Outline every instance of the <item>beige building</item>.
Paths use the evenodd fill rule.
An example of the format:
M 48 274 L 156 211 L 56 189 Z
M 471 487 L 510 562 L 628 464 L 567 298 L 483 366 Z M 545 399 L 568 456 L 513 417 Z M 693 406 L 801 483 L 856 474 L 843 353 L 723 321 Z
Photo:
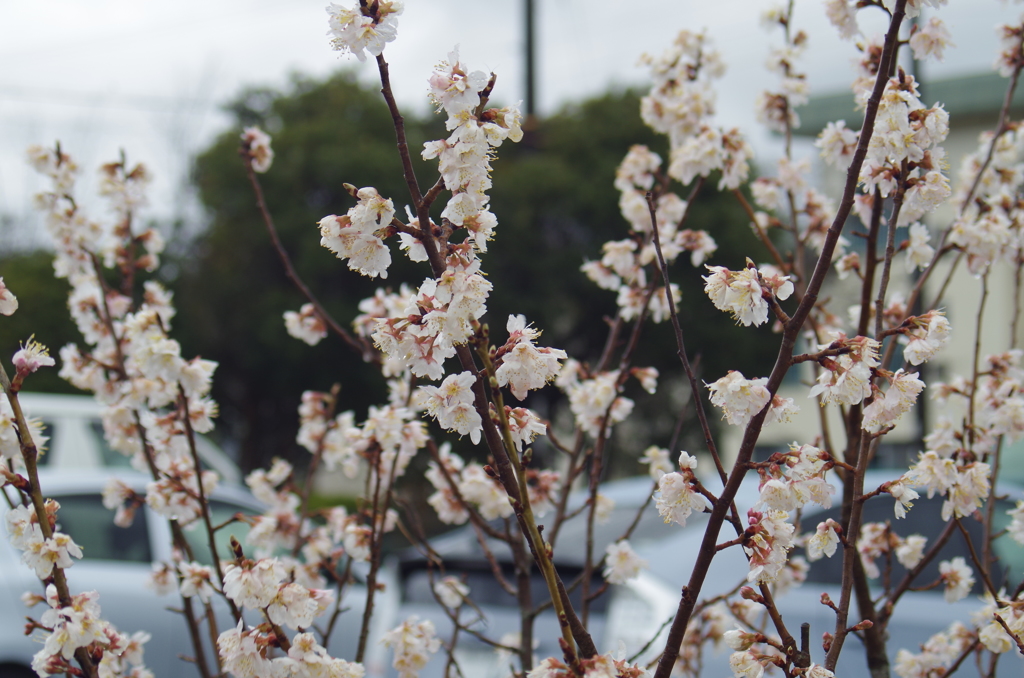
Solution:
M 962 159 L 977 149 L 979 134 L 995 129 L 1009 81 L 992 72 L 923 83 L 920 98 L 927 105 L 940 101 L 950 115 L 950 134 L 944 146 L 949 164 L 951 181 L 955 191 Z M 959 374 L 969 378 L 973 371 L 974 337 L 982 291 L 981 279 L 973 277 L 961 261 L 938 307 L 945 311 L 954 329 L 951 339 L 935 359 L 918 368 L 926 384 L 948 380 Z M 764 458 L 772 452 L 787 448 L 791 442 L 810 443 L 821 435 L 823 420 L 833 447 L 841 450 L 846 438 L 837 407 L 820 408 L 807 395 L 814 376 L 814 364 L 803 364 L 794 368 L 781 389 L 782 395 L 793 398 L 802 411 L 788 423 L 769 426 L 762 433 L 755 458 Z M 999 262 L 990 273 L 981 344 L 981 357 L 1023 346 L 1020 327 L 1015 345 L 1011 346 L 1009 319 L 1013 317 L 1015 304 L 1015 272 L 1009 263 Z M 884 440 L 875 464 L 905 467 L 923 448 L 921 440 L 941 414 L 956 420 L 961 414 L 931 400 L 927 388 L 918 404 Z M 812 99 L 807 106 L 798 109 L 802 124 L 797 134 L 814 139 L 829 121 L 845 120 L 850 128 L 859 129 L 863 113 L 854 110 L 853 94 L 846 92 Z M 845 173 L 825 165 L 815 153 L 815 173 L 821 185 L 817 187 L 838 202 L 845 180 Z M 934 301 L 956 255 L 951 252 L 928 282 L 922 301 L 925 311 Z M 1024 440 L 1010 447 L 1002 473 L 1024 483 Z M 952 206 L 945 205 L 927 218 L 933 247 L 956 215 Z M 859 303 L 849 279 L 840 283 L 832 276 L 821 296 L 840 300 L 849 297 L 849 304 Z M 906 271 L 903 255 L 897 253 L 890 290 L 909 291 L 913 281 Z M 742 429 L 727 425 L 719 444 L 725 454 L 736 455 L 742 435 Z M 1011 105 L 1011 120 L 1024 117 L 1024 87 L 1019 87 Z M 852 248 L 863 247 L 863 240 L 849 235 L 859 223 L 853 215 L 844 232 Z M 834 310 L 846 308 L 841 301 Z

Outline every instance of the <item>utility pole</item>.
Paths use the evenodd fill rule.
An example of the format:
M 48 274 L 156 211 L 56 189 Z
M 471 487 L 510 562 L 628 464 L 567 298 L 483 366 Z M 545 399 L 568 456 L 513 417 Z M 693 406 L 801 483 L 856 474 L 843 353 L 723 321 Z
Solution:
M 536 98 L 535 83 L 535 9 L 534 0 L 524 0 L 525 6 L 525 114 L 529 119 L 536 114 L 535 105 Z

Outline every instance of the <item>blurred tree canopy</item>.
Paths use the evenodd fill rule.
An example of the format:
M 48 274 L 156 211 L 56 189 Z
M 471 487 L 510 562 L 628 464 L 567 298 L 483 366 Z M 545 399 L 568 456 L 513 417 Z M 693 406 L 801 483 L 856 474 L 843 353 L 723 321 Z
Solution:
M 344 214 L 354 203 L 342 185 L 373 186 L 394 201 L 400 218 L 408 201 L 390 116 L 379 92 L 359 85 L 352 74 L 343 72 L 323 81 L 296 77 L 287 91 L 248 89 L 227 107 L 236 123 L 195 160 L 193 179 L 210 220 L 200 237 L 168 250 L 177 313 L 172 330 L 186 356 L 199 355 L 219 362 L 212 394 L 222 407 L 218 434 L 239 443 L 242 468 L 251 470 L 277 455 L 303 462 L 294 440 L 301 392 L 342 384 L 339 409 L 354 409 L 361 418 L 370 404 L 386 401 L 386 388 L 378 373 L 332 335 L 313 348 L 287 335 L 281 313 L 298 309 L 305 300 L 289 282 L 263 224 L 238 152 L 241 127 L 257 124 L 273 135 L 274 165 L 260 180 L 282 241 L 302 277 L 333 316 L 346 326 L 358 312 L 357 304 L 380 286 L 419 285 L 430 272 L 425 264 L 414 264 L 396 252 L 387 280 L 360 277 L 319 244 L 318 221 L 328 214 Z M 616 168 L 632 144 L 646 144 L 667 159 L 667 142 L 641 123 L 638 93 L 620 90 L 570 106 L 539 122 L 526 143 L 501 145 L 493 170 L 492 209 L 499 221 L 495 239 L 480 259 L 494 286 L 486 319 L 497 344 L 504 340 L 507 315 L 522 314 L 544 332 L 540 344 L 563 348 L 579 360 L 597 360 L 615 312 L 615 293 L 597 288 L 578 269 L 585 260 L 599 258 L 603 242 L 625 238 L 628 226 L 620 214 L 613 181 Z M 778 342 L 767 328 L 739 328 L 702 293 L 701 273 L 682 255 L 670 273 L 682 291 L 681 317 L 691 358 L 699 354 L 700 376 L 709 381 L 734 368 L 756 377 L 768 372 Z M 636 473 L 636 458 L 649 443 L 667 444 L 686 391 L 668 322 L 647 328 L 633 364 L 660 368 L 663 390 L 680 397 L 647 396 L 633 382 L 627 395 L 638 401 L 631 425 L 620 425 L 616 441 L 627 453 L 609 464 L 611 473 Z M 0 334 L 6 355 L 17 348 L 11 339 L 31 331 L 55 349 L 78 334 L 66 314 L 66 283 L 53 281 L 47 254 L 0 258 L 0 270 L 27 306 L 59 309 L 51 323 Z M 717 193 L 713 176 L 695 201 L 687 227 L 708 230 L 720 246 L 712 261 L 735 269 L 764 252 L 748 228 L 748 220 L 730 195 Z M 440 116 L 404 119 L 421 187 L 435 183 L 437 164 L 418 159 L 424 141 L 447 136 Z M 566 422 L 564 397 L 550 387 L 532 395 L 527 402 L 545 416 Z M 49 381 L 35 380 L 33 390 L 71 390 L 53 374 Z M 691 422 L 688 441 L 698 450 L 699 433 Z M 437 218 L 446 201 L 445 195 L 435 205 Z
M 11 373 L 11 357 L 30 336 L 51 349 L 51 356 L 58 360 L 57 353 L 65 343 L 81 341 L 81 337 L 67 310 L 67 300 L 70 288 L 66 280 L 54 278 L 52 253 L 41 250 L 0 254 L 0 275 L 19 300 L 19 311 L 8 317 L 0 317 L 0 359 L 4 360 L 6 369 Z M 78 391 L 58 376 L 58 369 L 41 369 L 29 379 L 28 385 L 33 391 L 73 393 Z
M 286 279 L 257 210 L 238 153 L 240 127 L 257 123 L 273 134 L 274 166 L 261 180 L 282 241 L 309 286 L 339 322 L 348 323 L 357 313 L 357 304 L 380 286 L 418 285 L 430 271 L 397 255 L 384 283 L 359 276 L 320 245 L 316 223 L 328 214 L 342 214 L 355 203 L 341 185 L 372 186 L 393 199 L 400 216 L 407 201 L 390 115 L 378 91 L 362 88 L 350 73 L 340 73 L 324 82 L 297 78 L 288 92 L 247 91 L 229 107 L 238 122 L 196 160 L 194 180 L 210 217 L 209 228 L 183 259 L 175 290 L 179 312 L 175 328 L 186 354 L 197 353 L 220 362 L 214 388 L 228 432 L 241 442 L 243 466 L 252 467 L 295 449 L 296 409 L 303 389 L 328 390 L 334 381 L 342 384 L 340 407 L 364 415 L 368 405 L 385 400 L 385 388 L 376 372 L 333 337 L 312 348 L 286 335 L 281 313 L 297 309 L 305 301 Z M 586 259 L 598 258 L 604 241 L 625 238 L 627 226 L 618 211 L 618 194 L 612 184 L 617 166 L 632 144 L 645 143 L 667 158 L 667 143 L 641 123 L 638 94 L 624 90 L 570 106 L 540 123 L 526 144 L 503 143 L 494 162 L 492 208 L 499 220 L 496 239 L 481 259 L 494 286 L 486 319 L 500 343 L 509 313 L 521 313 L 543 331 L 542 343 L 567 349 L 577 359 L 596 359 L 603 345 L 609 317 L 615 315 L 614 293 L 596 288 L 578 269 Z M 700 273 L 682 256 L 672 275 L 683 290 L 682 316 L 691 352 L 703 354 L 703 373 L 717 379 L 729 368 L 760 374 L 774 350 L 762 331 L 736 328 L 728 317 L 715 310 L 702 291 Z M 760 251 L 743 214 L 729 196 L 720 196 L 711 186 L 696 201 L 688 227 L 708 229 L 721 247 L 714 260 L 738 268 L 746 255 Z M 649 330 L 635 363 L 657 365 L 665 378 L 677 379 L 681 373 L 668 323 Z M 406 117 L 406 128 L 421 186 L 430 186 L 436 179 L 436 165 L 417 158 L 422 142 L 446 136 L 440 116 Z M 639 392 L 637 413 L 648 429 L 641 442 L 667 442 L 676 414 L 668 411 L 641 414 L 646 400 Z M 553 388 L 533 396 L 530 404 L 552 417 L 560 398 Z M 730 352 L 704 350 L 729 344 Z

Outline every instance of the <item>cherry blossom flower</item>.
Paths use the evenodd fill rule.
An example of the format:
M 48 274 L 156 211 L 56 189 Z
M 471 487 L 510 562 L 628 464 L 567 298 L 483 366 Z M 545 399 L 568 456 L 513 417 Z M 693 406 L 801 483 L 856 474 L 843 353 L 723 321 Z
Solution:
M 647 562 L 635 553 L 626 539 L 607 545 L 604 573 L 605 580 L 613 584 L 622 584 L 638 576 L 641 570 L 647 566 Z
M 705 277 L 705 291 L 718 309 L 730 312 L 739 324 L 746 326 L 752 325 L 760 325 L 768 321 L 769 306 L 764 297 L 765 292 L 774 293 L 775 297 L 781 300 L 787 299 L 793 291 L 793 286 L 788 277 L 772 273 L 766 266 L 760 270 L 751 266 L 736 272 L 717 266 L 705 266 L 712 274 Z M 764 277 L 765 289 L 762 288 L 761 278 Z
M 521 315 L 516 316 L 510 315 L 506 325 L 510 336 L 506 344 L 507 352 L 502 355 L 501 362 L 494 374 L 500 386 L 508 385 L 517 399 L 523 400 L 528 390 L 541 388 L 556 377 L 561 367 L 558 361 L 566 359 L 567 355 L 563 350 L 544 347 L 538 348 L 532 342 L 541 333 L 527 326 L 525 317 Z
M 976 636 L 960 622 L 954 622 L 946 631 L 935 634 L 922 645 L 920 653 L 915 654 L 901 648 L 895 657 L 894 670 L 901 678 L 915 678 L 919 676 L 938 675 L 945 672 L 959 655 L 976 642 Z
M 1011 522 L 1006 528 L 1009 535 L 1019 544 L 1024 545 L 1024 500 L 1019 500 L 1015 508 L 1006 512 L 1011 518 Z
M 213 571 L 210 567 L 193 562 L 182 562 L 177 566 L 181 576 L 180 591 L 183 598 L 198 596 L 201 601 L 205 603 L 209 602 L 214 590 L 212 583 L 213 579 Z
M 362 665 L 329 656 L 327 650 L 317 643 L 313 634 L 309 633 L 299 633 L 292 638 L 287 658 L 276 658 L 274 662 L 287 669 L 275 675 L 310 676 L 330 676 L 334 678 L 363 678 L 365 671 Z M 283 659 L 287 659 L 289 663 L 282 662 Z
M 0 315 L 10 316 L 18 309 L 18 301 L 15 295 L 5 285 L 1 276 L 0 279 Z
M 17 371 L 18 375 L 23 377 L 36 371 L 41 367 L 53 366 L 55 362 L 49 355 L 47 347 L 34 340 L 34 334 L 22 345 L 21 349 L 14 354 L 12 361 Z
M 906 266 L 908 273 L 918 269 L 924 269 L 931 261 L 935 251 L 933 247 L 929 244 L 930 236 L 927 226 L 917 221 L 909 226 L 909 237 L 907 241 L 907 251 Z
M 912 34 L 909 43 L 916 60 L 923 60 L 932 56 L 938 61 L 943 61 L 943 52 L 946 47 L 955 45 L 951 40 L 951 36 L 941 19 L 932 16 L 927 23 Z
M 39 579 L 44 579 L 50 576 L 54 567 L 67 569 L 73 565 L 72 557 L 81 558 L 83 554 L 80 547 L 66 534 L 59 532 L 54 532 L 50 538 L 44 538 L 38 525 L 34 525 L 30 536 L 23 549 L 22 556 L 22 561 L 36 572 Z
M 469 435 L 474 444 L 479 443 L 482 431 L 482 421 L 474 406 L 475 396 L 472 389 L 477 379 L 471 372 L 463 372 L 457 375 L 450 375 L 438 387 L 430 386 L 422 386 L 419 390 L 426 396 L 425 405 L 428 413 L 435 417 L 440 425 L 461 435 Z
M 595 437 L 600 435 L 603 423 L 605 437 L 611 434 L 612 425 L 624 420 L 632 411 L 634 404 L 633 400 L 618 395 L 619 370 L 599 374 L 589 379 L 565 379 L 563 388 L 569 393 L 570 408 L 576 419 L 576 423 L 586 432 Z M 572 367 L 568 362 L 565 367 Z M 607 423 L 603 422 L 607 415 Z
M 955 481 L 949 489 L 947 499 L 944 503 L 941 512 L 942 519 L 948 522 L 954 515 L 959 518 L 970 515 L 981 506 L 990 493 L 990 478 L 991 470 L 989 465 L 982 462 L 975 462 L 966 466 L 958 468 Z
M 487 474 L 481 465 L 475 464 L 467 464 L 461 474 L 461 478 L 458 485 L 460 493 L 465 500 L 477 505 L 481 515 L 488 520 L 512 515 L 513 509 L 507 493 L 498 481 Z
M 435 635 L 435 627 L 430 620 L 418 621 L 418 617 L 412 616 L 393 629 L 385 633 L 380 642 L 393 650 L 394 654 L 392 665 L 398 672 L 400 678 L 415 678 L 429 660 L 431 655 L 441 647 L 441 641 Z
M 486 86 L 489 79 L 487 74 L 482 71 L 467 72 L 460 63 L 458 45 L 448 55 L 447 60 L 438 66 L 428 80 L 430 87 L 429 96 L 439 108 L 444 110 L 451 116 L 455 117 L 478 106 L 480 99 L 479 94 Z
M 874 400 L 864 408 L 862 428 L 870 433 L 877 433 L 883 428 L 895 424 L 900 417 L 912 407 L 918 395 L 926 385 L 917 377 L 917 373 L 907 373 L 901 369 L 891 376 L 891 384 L 884 396 L 876 395 Z
M 539 663 L 527 674 L 527 678 L 569 678 L 572 674 L 568 666 L 561 661 L 550 656 Z
M 554 508 L 558 492 L 561 487 L 561 475 L 557 471 L 529 468 L 526 472 L 528 495 L 534 513 L 539 517 L 544 515 Z
M 958 556 L 949 561 L 943 561 L 939 564 L 940 578 L 944 583 L 945 587 L 944 597 L 947 602 L 953 603 L 963 598 L 969 593 L 975 582 L 973 571 L 966 563 L 963 557 Z
M 766 583 L 775 581 L 787 561 L 789 549 L 793 548 L 795 527 L 787 521 L 788 513 L 784 511 L 769 510 L 764 512 L 749 510 L 748 515 L 748 524 L 756 529 L 750 538 L 744 543 L 743 547 L 749 558 L 750 570 L 746 579 L 752 583 Z
M 229 563 L 224 566 L 224 594 L 240 606 L 251 609 L 262 609 L 271 603 L 277 594 L 279 584 L 286 578 L 286 570 L 277 559 L 270 558 L 246 562 L 241 565 Z
M 350 10 L 332 2 L 326 9 L 328 13 L 332 48 L 337 51 L 350 52 L 361 62 L 366 60 L 364 50 L 374 56 L 379 56 L 387 43 L 393 41 L 397 34 L 397 17 L 405 8 L 400 0 L 384 0 L 371 5 L 376 11 L 371 12 L 369 8 L 358 4 Z
M 307 303 L 302 306 L 299 312 L 291 311 L 286 311 L 283 315 L 287 332 L 291 336 L 313 346 L 317 344 L 327 336 L 327 329 L 324 322 L 311 303 Z
M 923 556 L 927 540 L 924 536 L 918 535 L 910 535 L 897 546 L 894 551 L 898 562 L 905 568 L 909 570 L 917 566 Z
M 810 537 L 807 542 L 807 558 L 812 562 L 820 559 L 823 555 L 831 558 L 835 553 L 839 542 L 839 538 L 836 529 L 840 527 L 835 521 L 829 519 L 826 521 L 818 524 L 815 534 Z
M 765 421 L 769 424 L 780 421 L 787 421 L 799 408 L 794 404 L 792 399 L 772 396 L 766 387 L 767 378 L 747 379 L 740 372 L 730 371 L 726 376 L 707 386 L 711 392 L 711 402 L 723 410 L 723 416 L 731 425 L 744 426 L 771 401 L 771 406 Z
M 270 145 L 272 138 L 258 127 L 245 127 L 241 136 L 250 159 L 253 171 L 259 173 L 265 173 L 270 170 L 274 155 Z
M 616 504 L 615 500 L 599 492 L 596 497 L 594 508 L 595 521 L 599 524 L 607 524 L 610 520 Z
M 224 670 L 230 672 L 237 678 L 254 678 L 273 675 L 271 660 L 267 659 L 261 651 L 257 638 L 258 634 L 255 630 L 245 630 L 244 621 L 239 621 L 237 627 L 222 632 L 217 640 L 218 652 L 221 658 Z
M 358 189 L 359 203 L 343 217 L 332 215 L 323 218 L 319 223 L 321 235 L 321 245 L 331 250 L 341 259 L 348 259 L 349 268 L 367 276 L 386 278 L 391 259 L 390 251 L 381 238 L 381 234 L 388 228 L 395 213 L 391 200 L 382 198 L 373 187 Z
M 453 576 L 446 576 L 439 580 L 433 587 L 434 593 L 444 606 L 450 609 L 456 609 L 463 605 L 469 594 L 469 587 L 457 578 Z
M 319 598 L 308 588 L 295 582 L 282 584 L 266 608 L 268 618 L 275 623 L 295 629 L 310 627 L 320 610 L 321 603 L 325 603 L 325 610 L 334 595 L 322 590 Z M 327 600 L 323 600 L 323 593 L 331 597 Z
M 660 479 L 662 475 L 672 472 L 674 468 L 669 458 L 669 453 L 667 449 L 654 446 L 650 446 L 645 451 L 640 460 L 643 463 L 648 465 L 648 472 L 652 479 L 656 481 Z
M 909 487 L 903 482 L 898 481 L 889 484 L 887 491 L 897 500 L 894 509 L 896 518 L 901 519 L 905 517 L 907 509 L 912 508 L 914 499 L 919 498 L 919 494 L 914 490 Z
M 735 652 L 730 655 L 729 660 L 730 669 L 737 678 L 762 678 L 765 672 L 765 668 L 761 661 L 761 655 L 752 650 L 748 650 L 744 652 Z
M 666 523 L 674 522 L 684 527 L 689 516 L 695 510 L 699 512 L 705 510 L 706 502 L 703 496 L 697 492 L 693 484 L 694 479 L 693 470 L 696 466 L 696 460 L 689 456 L 681 472 L 667 473 L 661 476 L 658 482 L 659 493 L 656 499 L 656 505 L 659 513 Z
M 857 131 L 847 128 L 843 120 L 836 122 L 829 122 L 819 135 L 814 145 L 821 149 L 820 155 L 829 166 L 842 166 L 849 163 L 853 156 L 859 136 Z
M 165 563 L 153 563 L 150 575 L 146 582 L 146 588 L 151 590 L 159 596 L 167 595 L 177 590 L 178 586 L 176 572 L 174 568 Z
M 544 435 L 547 431 L 547 424 L 534 412 L 526 408 L 513 408 L 506 406 L 505 408 L 511 434 L 517 450 L 521 452 L 524 444 L 529 444 L 539 435 Z
M 911 338 L 904 351 L 904 358 L 912 364 L 918 365 L 932 358 L 945 344 L 948 340 L 951 332 L 951 325 L 943 312 L 934 310 L 920 316 L 910 319 L 910 328 L 906 334 Z

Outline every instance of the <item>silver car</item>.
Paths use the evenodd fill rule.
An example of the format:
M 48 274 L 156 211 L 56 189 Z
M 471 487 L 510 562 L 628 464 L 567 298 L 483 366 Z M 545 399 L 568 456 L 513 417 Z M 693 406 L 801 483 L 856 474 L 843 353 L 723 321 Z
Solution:
M 941 588 L 908 593 L 896 606 L 888 627 L 890 662 L 894 662 L 897 651 L 902 648 L 915 653 L 934 634 L 945 631 L 955 620 L 971 627 L 971 617 L 982 605 L 978 597 L 984 592 L 979 577 L 971 594 L 954 604 L 946 603 Z M 825 660 L 821 644 L 822 632 L 834 632 L 836 614 L 820 602 L 823 593 L 839 604 L 842 555 L 841 547 L 834 556 L 811 563 L 806 582 L 775 598 L 789 631 L 798 637 L 801 623 L 811 624 L 811 660 L 820 664 Z M 693 515 L 685 528 L 675 527 L 672 537 L 635 544 L 636 551 L 650 563 L 650 573 L 672 588 L 678 602 L 680 590 L 687 582 L 701 545 L 707 520 L 705 515 Z M 895 533 L 905 537 L 912 534 L 925 535 L 930 545 L 946 525 L 939 518 L 940 497 L 917 499 L 905 519 L 895 520 L 893 498 L 886 493 L 865 502 L 863 522 L 890 522 Z M 706 600 L 727 592 L 745 579 L 750 569 L 742 549 L 732 546 L 717 554 L 699 597 Z M 994 542 L 994 553 L 1002 566 L 992 569 L 1009 574 L 1004 578 L 997 577 L 996 586 L 1005 585 L 1011 592 L 1024 575 L 1024 549 L 1004 533 Z M 914 586 L 924 586 L 938 579 L 938 562 L 959 556 L 972 563 L 969 548 L 960 532 L 956 531 L 935 560 L 914 581 Z M 836 671 L 837 675 L 867 675 L 867 669 L 861 640 L 852 636 L 847 639 Z M 1005 512 L 1015 506 L 1015 500 L 1024 498 L 1024 489 L 1001 483 L 994 515 L 996 533 L 1010 521 Z M 703 647 L 703 676 L 731 676 L 728 664 L 729 647 Z M 813 532 L 818 523 L 830 518 L 839 521 L 839 506 L 827 509 L 808 504 L 801 515 L 801 532 Z M 757 474 L 749 474 L 735 500 L 741 516 L 758 501 Z M 1001 656 L 1002 675 L 1024 676 L 1024 658 L 1014 651 Z M 900 470 L 869 470 L 864 487 L 869 491 L 900 475 Z M 980 554 L 980 524 L 972 520 L 963 521 Z M 893 558 L 890 581 L 897 583 L 906 571 Z M 736 537 L 727 523 L 719 536 L 719 543 Z M 850 625 L 858 621 L 855 600 L 850 609 Z M 872 580 L 874 598 L 882 593 L 880 580 Z M 789 556 L 803 555 L 802 549 L 795 548 Z
M 105 439 L 101 416 L 104 406 L 91 396 L 21 392 L 18 397 L 27 417 L 41 421 L 44 435 L 48 437 L 47 452 L 39 458 L 40 467 L 50 470 L 72 470 L 76 471 L 109 469 L 113 470 L 130 469 L 129 458 L 110 448 Z M 225 483 L 237 485 L 242 482 L 241 471 L 228 455 L 205 436 L 196 435 L 197 452 L 204 467 L 217 471 Z
M 199 676 L 197 667 L 183 659 L 194 652 L 183 616 L 172 609 L 182 603 L 176 593 L 162 598 L 146 587 L 155 563 L 171 561 L 171 535 L 168 521 L 146 507 L 139 510 L 131 527 L 123 528 L 113 525 L 113 512 L 103 506 L 101 493 L 111 475 L 108 471 L 86 470 L 74 472 L 41 472 L 40 480 L 45 496 L 60 502 L 59 529 L 72 537 L 84 553 L 66 572 L 72 593 L 97 590 L 103 617 L 123 633 L 148 632 L 152 636 L 145 646 L 145 663 L 156 675 Z M 39 638 L 24 635 L 26 614 L 38 618 L 43 608 L 26 609 L 20 598 L 25 591 L 43 594 L 43 586 L 32 570 L 20 562 L 20 553 L 11 546 L 5 533 L 0 540 L 0 678 L 19 678 L 36 675 L 28 667 L 41 645 Z M 209 499 L 214 524 L 222 523 L 236 513 L 259 514 L 265 509 L 245 489 L 222 483 Z M 333 633 L 329 649 L 339 657 L 354 656 L 359 620 L 356 613 L 343 614 Z M 224 555 L 232 535 L 244 544 L 249 525 L 238 521 L 217 532 L 218 552 Z M 184 531 L 198 561 L 210 564 L 209 550 L 203 530 Z M 353 609 L 362 610 L 366 587 L 356 584 L 346 589 L 344 603 Z M 117 477 L 141 492 L 149 478 L 139 474 L 118 472 Z M 234 625 L 224 604 L 219 609 L 219 626 L 222 631 Z M 8 504 L 3 501 L 0 505 L 0 526 Z

